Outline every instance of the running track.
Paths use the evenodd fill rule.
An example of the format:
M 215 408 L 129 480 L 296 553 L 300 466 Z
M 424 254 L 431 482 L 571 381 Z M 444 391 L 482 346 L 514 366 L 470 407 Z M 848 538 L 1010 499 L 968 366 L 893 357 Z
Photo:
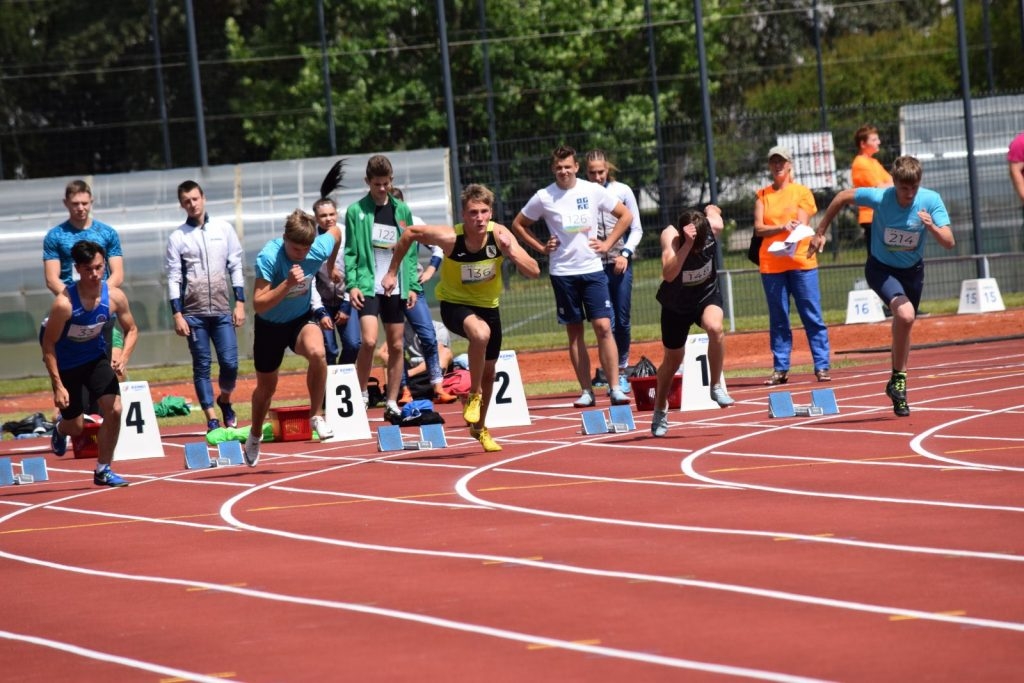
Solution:
M 1011 680 L 1024 668 L 1024 351 L 1018 341 L 915 350 L 909 386 L 912 417 L 896 419 L 883 393 L 888 355 L 862 355 L 867 364 L 833 373 L 841 414 L 825 418 L 768 419 L 767 389 L 753 379 L 730 382 L 735 408 L 673 415 L 668 439 L 649 437 L 650 413 L 637 413 L 637 432 L 585 437 L 568 396 L 530 399 L 533 426 L 494 430 L 505 451 L 486 455 L 466 435 L 455 407 L 445 407 L 449 449 L 381 454 L 371 442 L 265 444 L 260 466 L 184 471 L 183 436 L 164 434 L 165 458 L 121 463 L 117 470 L 134 483 L 126 489 L 97 489 L 90 484 L 93 461 L 49 458 L 51 482 L 0 489 L 0 679 L 16 681 L 402 681 Z M 817 385 L 798 376 L 788 386 L 799 404 Z

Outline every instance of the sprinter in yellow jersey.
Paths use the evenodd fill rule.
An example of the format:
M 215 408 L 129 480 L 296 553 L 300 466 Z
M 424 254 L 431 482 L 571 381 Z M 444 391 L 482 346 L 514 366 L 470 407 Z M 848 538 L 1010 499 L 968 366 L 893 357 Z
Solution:
M 536 279 L 541 272 L 536 260 L 530 257 L 507 228 L 491 221 L 494 194 L 483 185 L 471 184 L 462 192 L 463 223 L 453 226 L 414 225 L 406 228 L 395 245 L 391 264 L 382 281 L 383 290 L 388 294 L 397 286 L 397 273 L 403 259 L 413 242 L 438 246 L 445 252 L 435 293 L 439 301 L 442 321 L 449 330 L 469 340 L 470 393 L 463 414 L 472 434 L 488 452 L 502 450 L 486 429 L 486 412 L 492 395 L 496 364 L 501 348 L 502 332 L 498 301 L 503 288 L 502 261 L 507 257 L 522 275 Z

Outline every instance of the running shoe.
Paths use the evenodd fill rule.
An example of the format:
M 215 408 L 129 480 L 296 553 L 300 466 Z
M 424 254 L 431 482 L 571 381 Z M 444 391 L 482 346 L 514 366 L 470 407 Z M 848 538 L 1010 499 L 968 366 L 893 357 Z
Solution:
M 471 427 L 470 430 L 470 435 L 479 441 L 485 452 L 494 452 L 501 451 L 502 447 L 492 438 L 485 426 L 479 429 Z
M 482 397 L 480 393 L 470 393 L 463 412 L 464 420 L 471 425 L 479 422 L 481 409 Z
M 669 424 L 667 415 L 667 411 L 659 410 L 655 409 L 653 413 L 651 429 L 653 437 L 664 437 L 667 433 L 669 428 Z
M 51 450 L 58 456 L 62 456 L 66 453 L 68 441 L 68 437 L 59 431 L 59 425 L 61 421 L 61 417 L 58 413 L 57 419 L 53 428 L 53 433 L 51 437 Z
M 221 425 L 219 420 L 215 418 L 208 420 L 207 425 L 207 431 L 210 432 L 214 430 L 219 429 Z
M 99 486 L 120 487 L 129 486 L 128 482 L 115 473 L 108 467 L 104 467 L 102 470 L 94 472 L 94 485 Z
M 401 424 L 402 416 L 401 410 L 396 407 L 398 406 L 386 405 L 385 407 L 383 416 L 385 421 L 391 424 Z
M 609 389 L 608 395 L 612 405 L 626 405 L 630 403 L 630 398 L 622 391 L 618 388 Z
M 582 394 L 577 400 L 573 402 L 573 407 L 580 408 L 584 408 L 593 407 L 596 402 L 593 391 L 591 390 L 583 390 Z
M 230 402 L 222 402 L 218 400 L 217 405 L 221 410 L 223 418 L 223 423 L 225 427 L 233 428 L 237 427 L 237 417 L 232 405 Z
M 901 417 L 905 417 L 910 415 L 910 409 L 907 401 L 906 388 L 906 373 L 896 373 L 894 372 L 886 387 L 886 393 L 892 401 L 894 414 Z
M 332 438 L 335 434 L 328 424 L 324 416 L 317 415 L 311 418 L 310 422 L 312 431 L 316 432 L 321 440 Z
M 720 407 L 725 408 L 734 404 L 735 402 L 728 394 L 725 388 L 718 384 L 712 386 L 710 393 L 711 399 L 715 401 Z
M 619 377 L 618 384 L 619 390 L 628 395 L 631 391 L 631 386 L 626 375 L 626 369 L 619 369 Z
M 249 467 L 255 467 L 259 460 L 260 454 L 260 448 L 261 442 L 258 436 L 255 437 L 251 427 L 250 433 L 246 440 L 243 450 L 243 456 L 246 463 Z

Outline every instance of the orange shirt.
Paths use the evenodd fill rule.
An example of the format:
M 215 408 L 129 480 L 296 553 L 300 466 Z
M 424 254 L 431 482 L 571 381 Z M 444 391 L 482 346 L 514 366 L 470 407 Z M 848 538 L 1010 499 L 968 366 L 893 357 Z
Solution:
M 852 162 L 851 179 L 854 188 L 887 186 L 893 183 L 891 176 L 879 162 L 872 157 L 859 153 Z M 858 224 L 871 224 L 873 217 L 873 210 L 867 207 L 858 207 Z
M 764 208 L 763 216 L 764 224 L 770 226 L 781 226 L 798 219 L 799 208 L 806 211 L 808 218 L 817 213 L 817 209 L 813 194 L 806 186 L 791 182 L 777 191 L 770 185 L 758 191 L 757 196 Z M 807 253 L 811 237 L 800 241 L 793 257 L 785 256 L 777 256 L 768 252 L 769 244 L 787 239 L 788 231 L 784 231 L 763 238 L 760 250 L 760 273 L 773 274 L 796 270 L 807 270 L 817 268 L 816 255 L 808 258 Z

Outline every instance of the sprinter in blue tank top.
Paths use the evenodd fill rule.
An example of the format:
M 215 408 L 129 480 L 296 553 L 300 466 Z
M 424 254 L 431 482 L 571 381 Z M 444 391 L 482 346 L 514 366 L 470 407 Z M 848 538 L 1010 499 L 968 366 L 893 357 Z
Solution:
M 105 254 L 102 245 L 84 239 L 72 247 L 71 254 L 80 279 L 57 296 L 51 309 L 42 339 L 43 359 L 53 387 L 55 405 L 60 411 L 51 442 L 52 451 L 59 456 L 66 452 L 68 438 L 81 434 L 84 426 L 84 408 L 95 399 L 104 418 L 98 433 L 98 455 L 94 483 L 99 486 L 126 486 L 127 482 L 110 469 L 121 425 L 120 389 L 116 373 L 123 371 L 134 349 L 139 334 L 123 290 L 104 282 Z M 108 361 L 103 328 L 110 317 L 116 317 L 124 333 L 124 349 L 120 359 Z

